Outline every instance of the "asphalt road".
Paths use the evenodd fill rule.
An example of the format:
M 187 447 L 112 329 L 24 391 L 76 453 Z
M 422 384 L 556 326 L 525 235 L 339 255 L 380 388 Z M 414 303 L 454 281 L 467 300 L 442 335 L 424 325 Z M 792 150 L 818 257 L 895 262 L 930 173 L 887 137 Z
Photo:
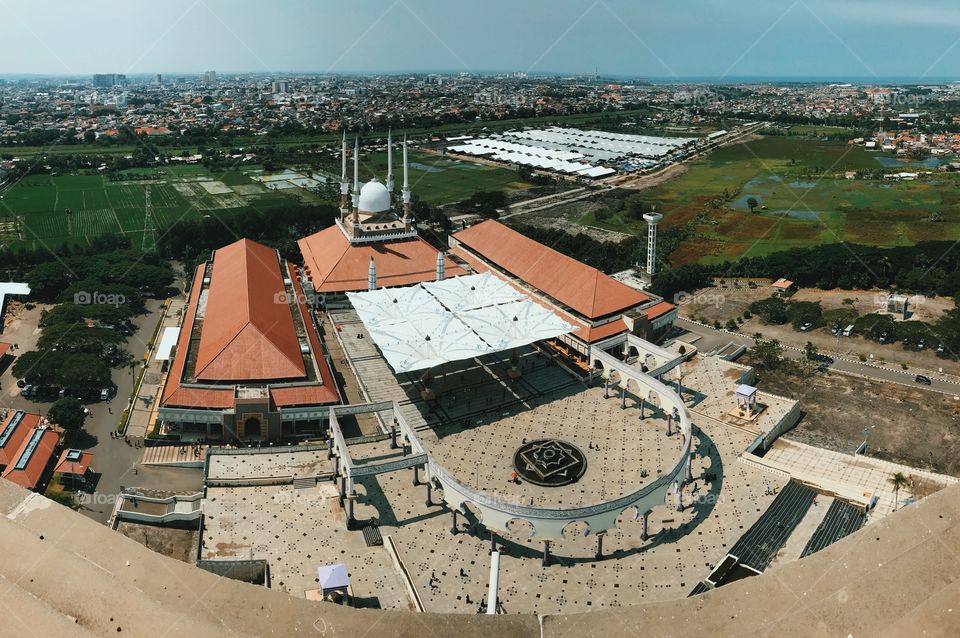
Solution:
M 842 357 L 829 353 L 834 359 L 834 363 L 829 366 L 832 371 L 866 377 L 873 380 L 904 385 L 951 395 L 960 395 L 960 384 L 953 377 L 932 372 L 928 374 L 932 382 L 930 386 L 920 384 L 915 381 L 916 371 L 905 371 L 887 366 L 872 365 L 852 358 Z M 677 318 L 676 325 L 691 333 L 702 336 L 695 344 L 700 352 L 708 352 L 730 343 L 752 347 L 755 343 L 753 338 L 749 336 L 720 330 L 695 323 L 683 318 Z M 793 359 L 799 359 L 805 356 L 803 348 L 784 344 L 784 355 Z
M 107 522 L 121 487 L 138 486 L 160 489 L 191 491 L 199 488 L 202 482 L 201 470 L 176 468 L 142 467 L 138 464 L 144 450 L 135 446 L 132 438 L 129 445 L 122 439 L 113 439 L 110 435 L 115 430 L 132 389 L 133 379 L 128 368 L 113 369 L 112 378 L 118 389 L 115 397 L 109 402 L 96 401 L 86 404 L 90 412 L 84 426 L 85 434 L 79 438 L 76 446 L 94 454 L 91 465 L 96 475 L 95 493 L 84 496 L 81 512 L 101 522 Z M 126 343 L 126 349 L 138 357 L 144 352 L 156 326 L 162 301 L 149 299 L 146 303 L 148 313 L 134 318 L 135 332 Z M 21 396 L 8 366 L 2 376 L 2 406 L 47 414 L 51 402 L 36 402 Z M 20 322 L 4 333 L 3 339 L 17 342 L 20 348 L 14 354 L 33 349 L 38 333 L 35 329 L 40 307 L 21 316 Z

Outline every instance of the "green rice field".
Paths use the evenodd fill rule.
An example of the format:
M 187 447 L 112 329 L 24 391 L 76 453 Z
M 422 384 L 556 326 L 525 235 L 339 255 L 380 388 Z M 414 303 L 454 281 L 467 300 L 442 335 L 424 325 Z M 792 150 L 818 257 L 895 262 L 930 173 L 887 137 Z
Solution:
M 883 246 L 912 244 L 927 239 L 960 239 L 960 177 L 931 168 L 903 163 L 901 171 L 933 170 L 933 174 L 916 181 L 893 182 L 888 180 L 844 179 L 845 171 L 883 168 L 896 170 L 900 165 L 888 154 L 881 164 L 879 154 L 842 143 L 787 137 L 772 137 L 723 148 L 691 166 L 685 174 L 644 192 L 644 198 L 657 204 L 664 217 L 662 227 L 667 229 L 695 223 L 694 236 L 680 245 L 671 256 L 672 263 L 714 262 L 770 253 L 796 247 L 843 241 Z M 582 223 L 640 234 L 647 232 L 644 222 L 613 217 L 600 221 L 591 213 L 578 220 Z M 709 209 L 708 203 L 716 197 L 728 198 L 721 208 Z M 756 198 L 758 205 L 751 213 L 747 200 Z
M 251 207 L 262 208 L 299 202 L 291 193 L 273 191 L 242 173 L 213 174 L 198 165 L 155 169 L 134 169 L 126 172 L 127 179 L 112 181 L 105 175 L 31 175 L 3 191 L 0 201 L 0 238 L 9 243 L 34 247 L 53 247 L 67 243 L 80 243 L 91 237 L 108 233 L 121 233 L 131 236 L 134 245 L 140 245 L 145 222 L 146 189 L 150 188 L 155 228 L 160 229 L 181 219 L 198 218 L 209 214 L 226 215 Z

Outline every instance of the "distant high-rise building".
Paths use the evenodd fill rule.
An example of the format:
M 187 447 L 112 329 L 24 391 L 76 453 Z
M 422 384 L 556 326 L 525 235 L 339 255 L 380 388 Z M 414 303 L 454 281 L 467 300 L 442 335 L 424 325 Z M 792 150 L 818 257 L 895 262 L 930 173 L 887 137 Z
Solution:
M 107 88 L 121 84 L 126 84 L 126 76 L 123 74 L 110 73 L 108 74 L 94 74 L 92 79 L 94 87 L 101 88 Z
M 272 82 L 272 92 L 276 94 L 277 93 L 289 93 L 289 82 L 286 80 L 276 80 Z
M 155 76 L 153 84 L 160 85 L 162 84 L 162 74 L 157 73 Z
M 208 71 L 202 74 L 202 78 L 203 82 L 207 84 L 212 84 L 216 82 L 217 78 L 217 71 Z

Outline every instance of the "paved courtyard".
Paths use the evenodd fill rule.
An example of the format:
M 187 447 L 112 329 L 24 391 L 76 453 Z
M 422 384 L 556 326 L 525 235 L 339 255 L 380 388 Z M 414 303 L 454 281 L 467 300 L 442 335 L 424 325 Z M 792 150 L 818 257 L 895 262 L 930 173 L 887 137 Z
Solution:
M 684 502 L 690 505 L 681 514 L 666 506 L 655 508 L 650 519 L 650 539 L 643 541 L 632 509 L 623 513 L 619 526 L 605 536 L 603 560 L 595 560 L 596 539 L 574 525 L 568 537 L 553 543 L 554 564 L 542 567 L 540 543 L 527 543 L 528 530 L 522 525 L 497 541 L 502 550 L 500 600 L 508 613 L 540 613 L 583 610 L 684 597 L 770 504 L 776 489 L 787 481 L 735 460 L 752 438 L 747 432 L 714 423 L 695 429 L 694 483 L 685 489 Z M 405 580 L 386 547 L 366 547 L 361 531 L 347 531 L 333 482 L 324 482 L 315 488 L 295 489 L 290 485 L 208 488 L 202 553 L 205 558 L 264 558 L 270 562 L 273 586 L 296 596 L 316 587 L 317 565 L 346 562 L 358 604 L 391 608 L 411 608 Z M 382 536 L 390 536 L 415 588 L 428 611 L 474 613 L 486 593 L 489 576 L 489 534 L 460 517 L 458 535 L 451 534 L 451 514 L 441 505 L 426 506 L 426 487 L 413 485 L 412 469 L 358 480 L 355 516 L 361 522 L 376 518 Z M 273 456 L 292 453 L 270 451 L 259 460 L 227 466 L 218 464 L 219 476 L 278 475 L 277 461 L 287 468 L 304 462 L 303 454 L 295 452 L 292 460 L 280 461 Z M 351 445 L 354 458 L 389 458 L 388 441 Z M 631 412 L 619 410 L 619 399 L 602 400 L 602 388 L 580 391 L 602 413 L 609 405 L 618 419 Z M 626 454 L 621 442 L 601 443 L 601 452 Z M 581 443 L 576 423 L 562 429 L 555 432 Z M 654 440 L 665 437 L 658 433 L 662 424 L 649 428 Z M 491 490 L 507 485 L 503 476 L 491 486 Z M 716 480 L 705 482 L 704 472 L 717 473 Z M 488 425 L 464 431 L 478 435 Z M 440 504 L 443 492 L 435 491 L 433 500 Z
M 620 397 L 611 391 L 605 400 L 603 387 L 585 388 L 578 384 L 568 390 L 554 392 L 527 402 L 528 407 L 500 412 L 497 419 L 488 419 L 465 425 L 442 426 L 435 429 L 440 440 L 429 449 L 434 459 L 466 485 L 500 493 L 509 500 L 518 504 L 551 507 L 578 507 L 599 503 L 633 492 L 656 479 L 675 465 L 681 452 L 682 438 L 675 428 L 671 437 L 666 436 L 666 419 L 664 413 L 645 408 L 645 419 L 640 421 L 640 411 L 631 397 L 627 402 L 627 409 L 621 409 Z M 554 438 L 576 445 L 586 458 L 586 472 L 578 482 L 561 487 L 541 487 L 525 481 L 515 485 L 510 479 L 516 450 L 526 441 Z
M 300 477 L 312 477 L 331 470 L 333 465 L 327 458 L 326 450 L 300 450 L 295 448 L 272 451 L 264 450 L 255 454 L 241 454 L 215 453 L 210 455 L 207 476 L 208 480 L 224 479 L 229 480 L 249 478 Z
M 749 372 L 749 367 L 712 356 L 708 357 L 697 355 L 667 375 L 664 380 L 676 390 L 679 374 L 683 374 L 684 401 L 695 415 L 702 415 L 758 434 L 771 431 L 796 405 L 797 401 L 757 389 L 757 400 L 765 409 L 753 420 L 738 418 L 731 413 L 736 404 L 735 391 L 743 376 Z

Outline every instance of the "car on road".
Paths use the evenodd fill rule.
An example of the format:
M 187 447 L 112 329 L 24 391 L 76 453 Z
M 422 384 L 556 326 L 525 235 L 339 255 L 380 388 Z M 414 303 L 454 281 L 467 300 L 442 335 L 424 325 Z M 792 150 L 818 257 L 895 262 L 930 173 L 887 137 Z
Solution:
M 922 338 L 918 341 L 917 346 L 918 350 L 922 350 L 925 349 L 926 345 L 926 340 Z
M 834 363 L 834 359 L 828 355 L 820 353 L 815 353 L 812 358 L 815 360 L 825 364 L 830 365 Z
M 800 326 L 799 330 L 802 331 L 808 331 L 812 329 L 814 325 L 812 322 L 805 322 Z
M 852 323 L 846 327 L 843 332 L 843 336 L 848 337 L 852 334 L 855 327 Z
M 937 355 L 938 354 L 943 354 L 945 351 L 945 347 L 943 344 L 939 344 L 936 350 Z
M 28 384 L 23 386 L 21 393 L 23 397 L 31 397 L 35 395 L 36 391 L 36 385 Z
M 918 374 L 915 378 L 915 382 L 925 385 L 931 385 L 932 383 L 931 379 L 927 376 Z
M 889 333 L 883 332 L 878 339 L 879 343 L 884 344 L 887 340 L 888 334 Z

